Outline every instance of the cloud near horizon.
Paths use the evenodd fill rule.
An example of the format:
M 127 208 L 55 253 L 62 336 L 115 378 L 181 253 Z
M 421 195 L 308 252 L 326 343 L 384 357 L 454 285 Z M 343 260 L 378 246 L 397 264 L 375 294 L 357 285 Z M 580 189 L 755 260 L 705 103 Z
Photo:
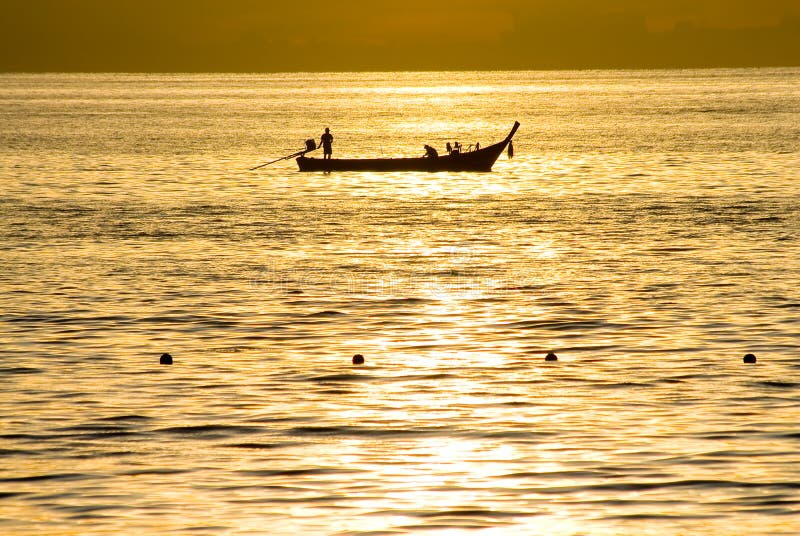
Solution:
M 4 0 L 0 6 L 0 71 L 145 71 L 178 72 L 197 71 L 248 72 L 354 70 L 521 69 L 626 68 L 800 65 L 800 0 L 762 0 L 758 2 L 727 0 L 656 0 L 646 3 L 636 0 L 507 0 L 496 6 L 477 0 L 462 0 L 452 4 L 410 0 L 389 3 L 361 0 L 341 0 L 292 4 L 250 0 L 25 0 Z

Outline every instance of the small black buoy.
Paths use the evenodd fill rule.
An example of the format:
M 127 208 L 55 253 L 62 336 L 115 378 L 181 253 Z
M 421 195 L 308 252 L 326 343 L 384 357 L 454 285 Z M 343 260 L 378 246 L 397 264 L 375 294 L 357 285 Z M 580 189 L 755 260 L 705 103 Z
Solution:
M 745 363 L 756 363 L 757 360 L 755 355 L 751 353 L 749 353 L 744 356 L 743 361 Z
M 352 363 L 355 365 L 360 365 L 364 364 L 365 360 L 363 355 L 359 354 L 355 354 L 352 359 Z
M 168 353 L 165 353 L 161 355 L 160 360 L 160 364 L 165 365 L 171 365 L 173 364 L 173 360 L 172 356 Z
M 558 361 L 558 358 L 556 354 L 552 352 L 551 352 L 547 354 L 545 358 L 545 361 Z

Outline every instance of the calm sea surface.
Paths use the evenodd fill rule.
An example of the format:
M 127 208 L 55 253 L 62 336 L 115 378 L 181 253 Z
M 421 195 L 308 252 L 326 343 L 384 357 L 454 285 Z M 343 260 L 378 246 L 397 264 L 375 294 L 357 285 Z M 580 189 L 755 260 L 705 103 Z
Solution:
M 497 535 L 798 534 L 800 521 L 800 69 L 776 70 L 228 75 L 0 75 L 0 531 L 4 534 L 478 534 Z M 426 142 L 442 150 L 446 141 L 487 144 L 503 139 L 516 119 L 521 122 L 513 161 L 502 156 L 491 174 L 361 173 L 299 174 L 291 159 L 250 173 L 247 168 L 300 149 L 327 126 L 335 136 L 335 156 L 421 155 Z M 175 356 L 172 367 L 157 364 L 162 351 Z M 759 356 L 756 366 L 741 363 L 748 351 Z M 366 366 L 352 367 L 354 353 L 364 354 Z M 558 363 L 544 363 L 548 351 L 558 353 Z

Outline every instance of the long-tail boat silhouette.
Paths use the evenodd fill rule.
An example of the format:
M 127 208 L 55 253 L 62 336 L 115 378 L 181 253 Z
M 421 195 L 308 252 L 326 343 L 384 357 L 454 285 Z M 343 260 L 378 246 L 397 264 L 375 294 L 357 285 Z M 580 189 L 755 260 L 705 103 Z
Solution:
M 483 148 L 461 152 L 454 152 L 433 157 L 387 158 L 357 159 L 320 159 L 306 156 L 304 151 L 296 160 L 301 172 L 328 171 L 361 171 L 380 172 L 413 171 L 433 172 L 448 171 L 489 172 L 500 155 L 510 144 L 514 135 L 520 126 L 520 122 L 515 122 L 513 128 L 505 139 L 495 144 Z

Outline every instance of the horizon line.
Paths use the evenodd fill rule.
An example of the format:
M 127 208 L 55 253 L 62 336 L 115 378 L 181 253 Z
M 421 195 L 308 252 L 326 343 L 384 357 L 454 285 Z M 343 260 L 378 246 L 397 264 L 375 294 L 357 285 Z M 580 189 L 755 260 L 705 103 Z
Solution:
M 489 73 L 508 72 L 594 72 L 635 71 L 697 71 L 720 70 L 761 70 L 794 69 L 800 68 L 800 63 L 788 65 L 784 64 L 747 66 L 741 65 L 716 66 L 650 67 L 641 66 L 633 67 L 588 67 L 552 68 L 496 69 L 386 69 L 374 70 L 370 69 L 356 70 L 302 70 L 292 71 L 278 70 L 272 71 L 216 70 L 205 71 L 195 70 L 155 71 L 95 70 L 65 70 L 61 71 L 39 70 L 0 70 L 0 75 L 71 74 L 159 74 L 166 75 L 189 74 L 232 74 L 255 75 L 294 74 L 348 74 L 381 73 L 456 73 L 483 72 Z

